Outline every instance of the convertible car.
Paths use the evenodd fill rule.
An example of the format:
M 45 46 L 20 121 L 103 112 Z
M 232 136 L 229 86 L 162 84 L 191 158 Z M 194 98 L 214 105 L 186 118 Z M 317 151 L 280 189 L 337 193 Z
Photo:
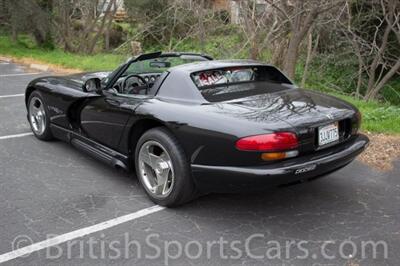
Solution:
M 369 142 L 368 138 L 358 132 L 361 120 L 360 112 L 352 105 L 337 98 L 313 91 L 298 88 L 281 72 L 273 66 L 255 61 L 241 60 L 217 61 L 206 55 L 190 53 L 165 53 L 157 52 L 132 58 L 110 73 L 88 73 L 61 77 L 53 76 L 35 79 L 27 86 L 25 99 L 31 128 L 36 137 L 42 140 L 60 139 L 115 167 L 134 171 L 145 191 L 153 202 L 166 206 L 176 206 L 189 201 L 201 193 L 247 190 L 311 180 L 346 166 L 365 149 Z

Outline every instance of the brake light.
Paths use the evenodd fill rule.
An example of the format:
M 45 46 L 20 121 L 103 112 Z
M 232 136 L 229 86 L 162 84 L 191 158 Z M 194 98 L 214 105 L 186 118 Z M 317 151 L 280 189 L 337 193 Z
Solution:
M 296 134 L 289 132 L 278 132 L 276 133 L 246 137 L 241 139 L 236 142 L 236 148 L 243 151 L 281 151 L 294 149 L 298 147 L 298 142 Z

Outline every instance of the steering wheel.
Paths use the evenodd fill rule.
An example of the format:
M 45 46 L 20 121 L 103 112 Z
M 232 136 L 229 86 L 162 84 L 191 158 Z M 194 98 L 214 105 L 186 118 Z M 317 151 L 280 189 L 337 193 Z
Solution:
M 131 74 L 127 76 L 126 76 L 122 82 L 122 92 L 126 94 L 133 94 L 132 92 L 136 92 L 134 94 L 139 94 L 139 91 L 146 89 L 146 91 L 149 87 L 148 84 L 144 78 L 139 75 L 135 74 Z M 132 88 L 127 88 L 128 82 L 127 82 L 130 78 L 134 78 L 132 77 L 138 78 L 136 79 L 140 80 L 143 85 L 132 86 Z M 134 84 L 130 84 L 128 85 L 132 85 Z

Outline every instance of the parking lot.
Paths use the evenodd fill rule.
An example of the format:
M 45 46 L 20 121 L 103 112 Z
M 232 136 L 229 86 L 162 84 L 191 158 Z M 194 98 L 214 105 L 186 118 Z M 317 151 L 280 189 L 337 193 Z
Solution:
M 339 171 L 312 182 L 272 189 L 261 193 L 207 195 L 177 209 L 159 208 L 149 201 L 133 174 L 115 170 L 76 150 L 69 145 L 60 141 L 42 142 L 31 136 L 26 116 L 23 93 L 28 82 L 34 78 L 48 73 L 31 72 L 15 64 L 0 61 L 0 261 L 7 265 L 71 265 L 84 264 L 104 265 L 113 264 L 166 265 L 256 265 L 260 264 L 287 265 L 400 265 L 400 162 L 396 160 L 393 172 L 379 172 L 357 161 Z

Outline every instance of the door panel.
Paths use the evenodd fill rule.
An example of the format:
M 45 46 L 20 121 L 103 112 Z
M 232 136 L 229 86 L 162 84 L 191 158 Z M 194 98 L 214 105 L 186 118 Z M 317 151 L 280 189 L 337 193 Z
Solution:
M 81 112 L 81 127 L 85 134 L 90 138 L 117 151 L 119 143 L 129 117 L 134 114 L 135 108 L 139 105 L 142 100 L 129 96 L 112 94 L 105 91 L 102 97 L 88 100 Z

